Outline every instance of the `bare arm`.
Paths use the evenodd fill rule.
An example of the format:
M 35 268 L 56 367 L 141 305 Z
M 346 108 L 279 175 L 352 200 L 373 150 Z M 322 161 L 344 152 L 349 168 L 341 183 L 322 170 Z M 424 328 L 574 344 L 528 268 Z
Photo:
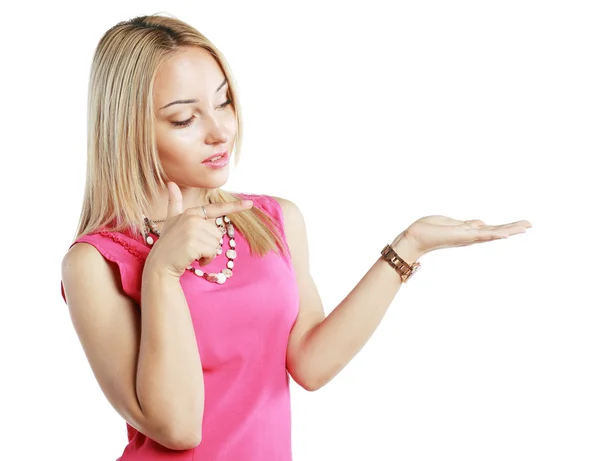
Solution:
M 117 266 L 105 260 L 93 246 L 79 242 L 71 248 L 62 261 L 62 279 L 72 321 L 92 370 L 103 392 L 116 411 L 134 428 L 164 446 L 178 450 L 191 448 L 200 444 L 204 399 L 204 389 L 202 369 L 188 306 L 179 282 L 171 276 L 164 276 L 150 265 L 145 268 L 142 283 L 142 312 L 129 297 L 122 293 Z
M 309 255 L 305 224 L 302 214 L 294 202 L 275 196 L 281 206 L 284 214 L 285 228 L 300 294 L 300 307 L 298 316 L 290 334 L 287 351 L 287 368 L 296 382 L 309 391 L 317 390 L 333 379 L 363 347 L 379 325 L 391 303 L 401 287 L 400 277 L 388 263 L 379 258 L 355 287 L 337 307 L 326 317 L 318 291 L 309 270 Z M 395 249 L 409 263 L 416 261 L 420 256 L 408 241 L 403 240 L 396 242 Z
M 400 276 L 389 264 L 380 257 L 355 287 L 326 318 L 320 298 L 309 269 L 308 246 L 304 221 L 301 212 L 293 202 L 277 197 L 284 213 L 285 227 L 300 294 L 300 307 L 298 316 L 290 334 L 287 352 L 287 367 L 295 381 L 308 390 L 319 389 L 337 375 L 362 348 L 377 328 L 401 286 Z M 421 218 L 395 238 L 391 245 L 401 258 L 411 265 L 425 254 L 437 249 L 464 246 L 491 241 L 521 233 L 532 226 L 530 222 L 523 220 L 501 225 L 488 225 L 480 220 L 459 221 L 445 216 L 434 215 Z
M 401 286 L 399 274 L 386 262 L 380 257 L 365 275 L 339 305 L 324 319 L 305 332 L 302 342 L 295 345 L 297 355 L 292 363 L 296 363 L 298 375 L 311 385 L 308 389 L 315 390 L 323 386 L 337 375 L 365 345 L 381 322 Z M 420 257 L 410 245 L 402 243 L 395 248 L 405 261 L 411 264 Z

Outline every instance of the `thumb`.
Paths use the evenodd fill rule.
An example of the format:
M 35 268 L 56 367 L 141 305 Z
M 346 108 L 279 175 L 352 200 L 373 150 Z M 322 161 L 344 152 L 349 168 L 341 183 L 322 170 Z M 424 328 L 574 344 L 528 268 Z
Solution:
M 176 183 L 172 182 L 168 182 L 167 185 L 169 193 L 168 205 L 167 212 L 167 220 L 182 213 L 183 211 L 182 195 L 180 190 Z

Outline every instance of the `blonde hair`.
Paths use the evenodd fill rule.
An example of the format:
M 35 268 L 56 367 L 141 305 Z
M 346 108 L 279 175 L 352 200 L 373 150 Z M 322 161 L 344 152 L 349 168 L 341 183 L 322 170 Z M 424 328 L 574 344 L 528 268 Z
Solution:
M 156 145 L 152 90 L 156 73 L 160 65 L 182 47 L 196 46 L 208 51 L 215 59 L 224 73 L 229 84 L 228 95 L 236 116 L 237 132 L 234 142 L 234 163 L 239 163 L 243 127 L 237 87 L 230 68 L 224 56 L 203 34 L 183 21 L 162 15 L 147 15 L 120 22 L 107 31 L 98 43 L 91 67 L 88 102 L 88 149 L 86 183 L 83 204 L 75 239 L 101 229 L 118 232 L 128 230 L 138 234 L 144 230 L 143 216 L 157 197 L 159 189 L 166 187 L 165 178 Z M 272 217 L 255 206 L 249 210 L 232 214 L 229 218 L 247 240 L 253 254 L 263 255 L 271 250 L 286 251 L 282 237 Z M 218 188 L 209 191 L 208 199 L 212 203 L 232 202 L 239 199 L 232 194 Z

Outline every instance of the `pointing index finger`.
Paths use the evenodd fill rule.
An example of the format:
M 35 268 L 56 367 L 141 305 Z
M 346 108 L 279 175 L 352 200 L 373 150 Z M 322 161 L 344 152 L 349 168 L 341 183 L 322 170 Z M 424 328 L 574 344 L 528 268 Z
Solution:
M 253 205 L 252 200 L 238 200 L 234 202 L 216 203 L 203 206 L 206 212 L 207 219 L 214 219 L 221 216 L 228 215 L 238 212 L 244 211 L 250 209 Z M 195 207 L 194 209 L 201 217 L 205 217 L 200 207 Z
M 177 184 L 173 182 L 169 182 L 167 185 L 169 193 L 168 200 L 167 216 L 167 220 L 182 213 L 183 211 L 183 203 L 181 191 L 177 185 Z

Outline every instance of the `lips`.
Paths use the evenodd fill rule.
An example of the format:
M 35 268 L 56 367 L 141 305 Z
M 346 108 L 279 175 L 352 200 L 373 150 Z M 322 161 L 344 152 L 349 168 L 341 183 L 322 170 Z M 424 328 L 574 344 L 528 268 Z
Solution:
M 211 163 L 214 161 L 220 160 L 222 157 L 226 157 L 228 153 L 227 151 L 222 151 L 224 152 L 217 153 L 209 157 L 202 162 L 203 163 Z

